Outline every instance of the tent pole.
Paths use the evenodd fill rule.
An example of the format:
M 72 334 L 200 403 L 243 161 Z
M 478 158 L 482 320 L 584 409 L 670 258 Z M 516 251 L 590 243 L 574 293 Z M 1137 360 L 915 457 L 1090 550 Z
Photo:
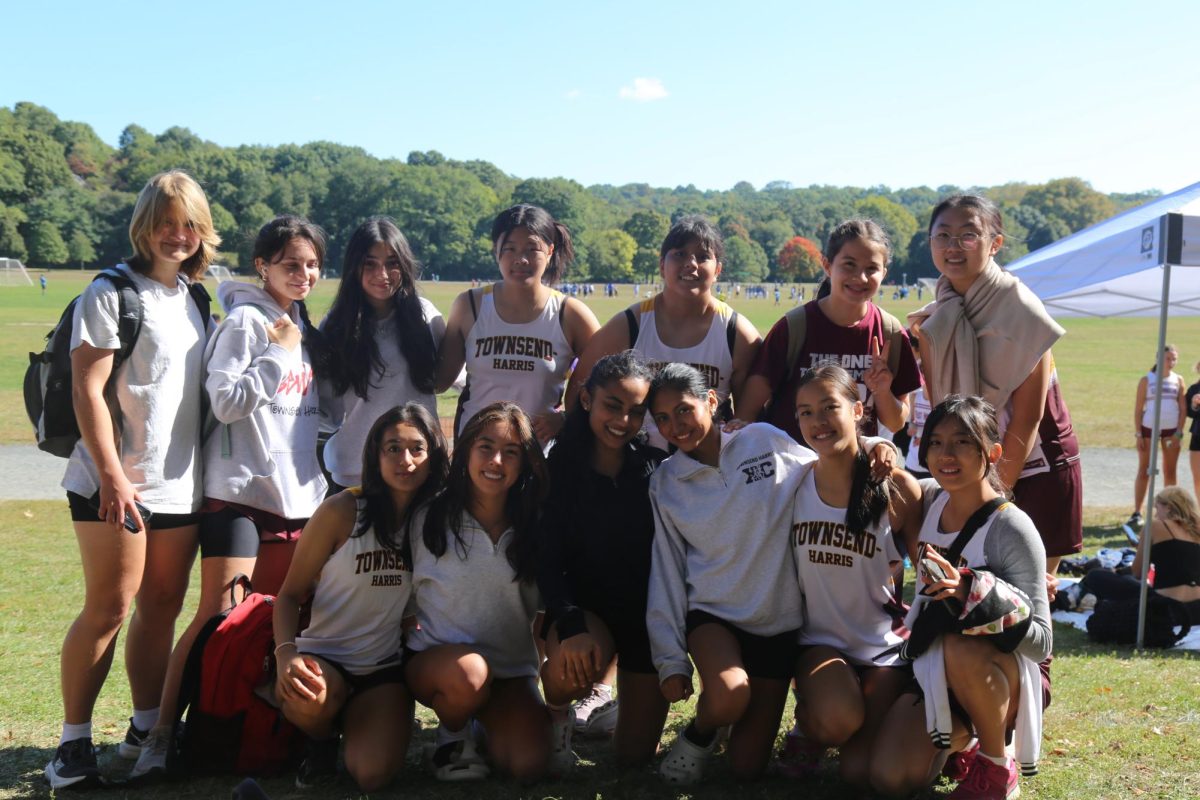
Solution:
M 1170 261 L 1164 258 L 1158 344 L 1156 358 L 1155 381 L 1156 386 L 1154 402 L 1152 436 L 1149 444 L 1150 448 L 1148 472 L 1149 481 L 1143 530 L 1138 543 L 1141 553 L 1140 593 L 1136 647 L 1140 650 L 1144 648 L 1145 619 L 1148 595 L 1147 577 L 1150 565 L 1151 538 L 1149 534 L 1152 526 L 1156 486 L 1158 447 L 1161 428 L 1160 414 L 1162 402 L 1162 390 L 1165 353 L 1171 269 Z

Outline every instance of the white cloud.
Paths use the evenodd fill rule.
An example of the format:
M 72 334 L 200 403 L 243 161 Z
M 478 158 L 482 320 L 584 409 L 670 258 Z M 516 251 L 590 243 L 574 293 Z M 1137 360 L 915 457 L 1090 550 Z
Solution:
M 633 100 L 639 102 L 648 102 L 665 98 L 669 95 L 659 78 L 653 78 L 638 77 L 633 79 L 632 86 L 624 86 L 619 89 L 619 98 Z
M 582 91 L 577 88 L 572 88 L 566 92 L 564 96 L 568 100 L 575 100 L 582 96 Z

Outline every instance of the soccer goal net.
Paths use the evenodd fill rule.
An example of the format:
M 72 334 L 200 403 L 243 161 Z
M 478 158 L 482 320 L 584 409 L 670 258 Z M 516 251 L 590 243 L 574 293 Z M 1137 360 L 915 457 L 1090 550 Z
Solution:
M 206 273 L 206 277 L 211 277 L 218 283 L 234 278 L 231 271 L 227 266 L 213 264 L 208 266 Z
M 33 285 L 33 281 L 21 261 L 14 258 L 0 257 L 0 286 Z

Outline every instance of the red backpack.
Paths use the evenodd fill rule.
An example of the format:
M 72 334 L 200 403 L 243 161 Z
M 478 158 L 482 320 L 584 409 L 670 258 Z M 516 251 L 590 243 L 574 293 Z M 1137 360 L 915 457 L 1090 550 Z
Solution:
M 176 717 L 187 716 L 168 767 L 171 772 L 203 773 L 270 774 L 282 771 L 297 762 L 304 738 L 282 713 L 255 693 L 273 678 L 273 596 L 252 592 L 248 577 L 239 574 L 231 585 L 231 600 L 237 585 L 243 587 L 243 598 L 228 611 L 213 617 L 201 630 L 189 653 L 180 689 Z

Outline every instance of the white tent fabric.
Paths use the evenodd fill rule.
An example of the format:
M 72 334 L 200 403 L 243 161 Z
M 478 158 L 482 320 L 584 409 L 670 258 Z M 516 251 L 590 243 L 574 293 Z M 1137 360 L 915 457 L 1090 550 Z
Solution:
M 1200 182 L 1091 226 L 1010 264 L 1009 268 L 1039 297 L 1053 316 L 1142 316 L 1159 318 L 1157 385 L 1153 413 L 1155 421 L 1150 441 L 1149 485 L 1144 519 L 1147 531 L 1153 520 L 1153 500 L 1157 473 L 1163 349 L 1169 315 L 1200 315 L 1200 268 L 1200 222 Z M 1147 574 L 1150 563 L 1150 536 L 1142 536 L 1140 547 L 1142 555 L 1141 594 L 1137 640 L 1139 650 L 1143 645 L 1147 594 Z
M 1157 317 L 1161 312 L 1163 268 L 1171 245 L 1167 215 L 1182 215 L 1174 229 L 1178 259 L 1169 259 L 1173 267 L 1200 267 L 1200 182 L 1154 200 L 1085 229 L 1034 252 L 1008 266 L 1041 299 L 1053 316 L 1134 316 Z M 1169 314 L 1174 315 L 1200 315 L 1200 270 L 1172 269 L 1170 281 Z

